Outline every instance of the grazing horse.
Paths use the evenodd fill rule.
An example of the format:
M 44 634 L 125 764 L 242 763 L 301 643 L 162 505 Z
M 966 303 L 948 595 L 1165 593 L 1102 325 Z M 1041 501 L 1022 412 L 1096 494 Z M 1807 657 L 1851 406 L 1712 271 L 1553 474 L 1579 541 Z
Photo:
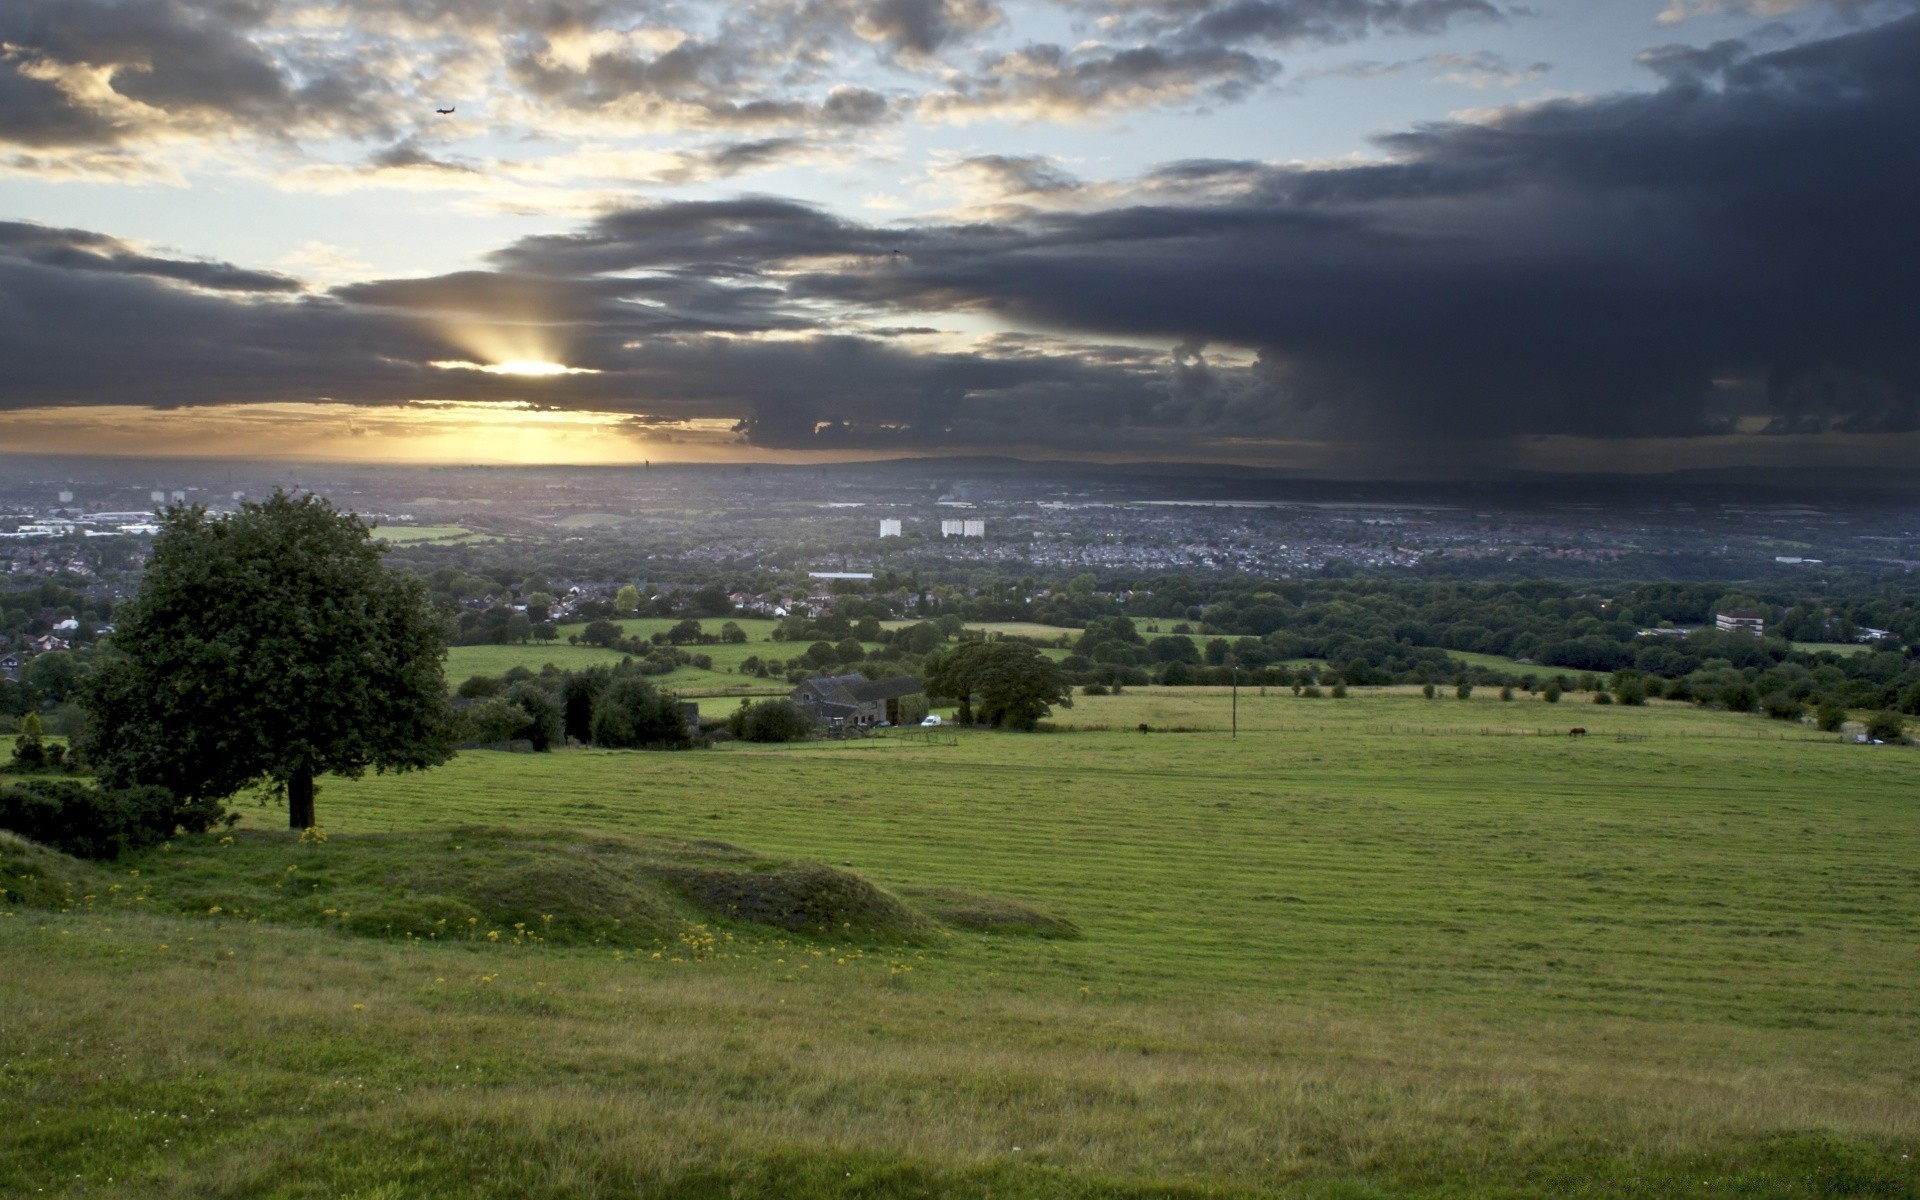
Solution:
M 1586 736 L 1587 730 L 1583 727 L 1574 727 L 1569 729 L 1568 734 L 1569 737 L 1581 737 Z

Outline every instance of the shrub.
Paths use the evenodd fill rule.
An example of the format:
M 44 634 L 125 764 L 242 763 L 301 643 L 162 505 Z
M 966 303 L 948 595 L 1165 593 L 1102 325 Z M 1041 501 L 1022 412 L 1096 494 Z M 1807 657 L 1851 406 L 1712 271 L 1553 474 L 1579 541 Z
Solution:
M 1558 682 L 1549 682 L 1541 694 L 1541 698 L 1548 703 L 1558 703 L 1562 695 L 1562 690 Z
M 1457 699 L 1466 700 L 1471 697 L 1473 690 L 1473 685 L 1463 680 L 1456 685 L 1455 692 Z
M 1084 686 L 1081 693 L 1086 696 L 1105 696 L 1109 694 L 1109 690 L 1106 685 L 1099 683 L 1092 683 Z
M 1612 695 L 1605 691 L 1595 690 L 1592 695 L 1592 703 L 1599 705 L 1610 705 L 1614 703 L 1614 699 Z
M 759 743 L 786 743 L 805 737 L 812 731 L 813 722 L 810 716 L 788 699 L 777 698 L 741 708 L 729 717 L 729 728 L 734 736 L 742 740 Z
M 1435 698 L 1436 694 L 1436 687 L 1430 682 L 1423 684 L 1422 690 L 1422 694 L 1426 699 L 1431 700 Z
M 1786 692 L 1776 691 L 1761 697 L 1759 704 L 1766 716 L 1773 719 L 1788 721 L 1796 721 L 1803 715 L 1805 707 L 1803 703 Z
M 1827 732 L 1836 732 L 1842 729 L 1847 718 L 1847 711 L 1844 706 L 1836 702 L 1830 700 L 1819 703 L 1816 714 L 1818 728 Z
M 0 827 L 79 858 L 108 859 L 164 841 L 180 828 L 202 833 L 223 815 L 219 801 L 205 800 L 181 803 L 163 789 L 152 787 L 97 789 L 75 781 L 38 781 L 0 788 Z
M 1905 738 L 1905 723 L 1900 714 L 1890 711 L 1881 711 L 1868 716 L 1866 723 L 1866 733 L 1872 738 L 1888 742 L 1903 742 Z
M 1337 699 L 1342 699 L 1346 698 L 1348 693 L 1346 683 L 1344 681 L 1334 683 L 1330 690 L 1331 697 Z
M 681 749 L 691 744 L 684 722 L 674 698 L 658 693 L 641 679 L 629 677 L 614 681 L 594 702 L 591 725 L 592 742 L 597 746 L 608 748 L 638 748 Z
M 460 684 L 456 691 L 458 697 L 468 699 L 480 699 L 500 695 L 505 686 L 496 678 L 477 674 L 470 677 Z

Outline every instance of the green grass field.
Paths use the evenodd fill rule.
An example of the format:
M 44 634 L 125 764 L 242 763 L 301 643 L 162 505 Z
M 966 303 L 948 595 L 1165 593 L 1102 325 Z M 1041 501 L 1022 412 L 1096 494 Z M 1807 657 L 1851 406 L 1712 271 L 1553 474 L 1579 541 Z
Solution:
M 465 754 L 431 773 L 326 782 L 318 802 L 326 843 L 297 845 L 277 809 L 248 808 L 231 846 L 210 836 L 74 877 L 67 913 L 19 905 L 0 921 L 0 1193 L 8 1196 L 1381 1197 L 1545 1196 L 1906 1197 L 1920 1194 L 1920 822 L 1913 749 L 1861 746 L 1779 723 L 1658 703 L 1642 708 L 1364 690 L 1342 701 L 1241 688 L 1235 740 L 1225 689 L 1140 689 L 1057 711 L 1051 735 L 977 733 L 670 753 Z M 387 937 L 338 909 L 384 903 L 389 924 L 451 887 L 491 916 L 531 870 L 499 855 L 512 829 L 580 846 L 571 903 L 622 892 L 606 856 L 662 836 L 696 854 L 828 863 L 900 896 L 960 892 L 1028 906 L 1073 924 L 1079 936 L 808 934 L 723 922 L 660 944 Z
M 415 526 L 381 526 L 375 530 L 375 538 L 399 545 L 430 543 L 435 544 L 472 544 L 501 540 L 496 536 L 479 534 L 466 527 L 457 525 L 419 525 Z
M 1843 657 L 1872 652 L 1873 646 L 1860 643 L 1830 643 L 1796 642 L 1792 644 L 1795 650 L 1810 653 L 1829 652 Z

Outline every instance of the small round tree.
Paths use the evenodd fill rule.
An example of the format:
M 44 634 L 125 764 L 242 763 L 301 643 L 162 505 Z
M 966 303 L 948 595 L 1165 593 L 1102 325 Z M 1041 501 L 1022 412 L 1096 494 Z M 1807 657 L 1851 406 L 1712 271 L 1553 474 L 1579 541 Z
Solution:
M 119 654 L 90 677 L 83 700 L 94 716 L 84 742 L 89 761 L 109 787 L 160 786 L 184 800 L 219 800 L 263 780 L 286 794 L 291 828 L 313 827 L 315 776 L 423 768 L 446 760 L 453 746 L 443 672 L 446 632 L 420 581 L 387 570 L 364 522 L 319 498 L 280 493 L 219 518 L 196 506 L 167 509 L 139 590 L 120 610 L 112 645 Z

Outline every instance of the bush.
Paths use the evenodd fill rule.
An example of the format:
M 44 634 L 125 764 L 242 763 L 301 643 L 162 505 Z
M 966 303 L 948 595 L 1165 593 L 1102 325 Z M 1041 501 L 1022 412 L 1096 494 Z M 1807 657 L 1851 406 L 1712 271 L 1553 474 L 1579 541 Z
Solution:
M 1431 700 L 1435 698 L 1436 694 L 1436 687 L 1430 682 L 1423 684 L 1422 690 L 1422 694 L 1426 699 Z
M 592 713 L 591 734 L 594 745 L 606 748 L 682 749 L 690 745 L 690 738 L 678 706 L 672 697 L 660 694 L 641 679 L 629 677 L 616 680 L 595 699 Z
M 1816 715 L 1818 728 L 1827 732 L 1839 732 L 1847 720 L 1847 711 L 1844 706 L 1830 700 L 1819 704 Z
M 1466 700 L 1471 697 L 1473 690 L 1473 686 L 1469 683 L 1463 680 L 1457 684 L 1455 691 L 1456 697 L 1462 700 Z
M 1805 707 L 1803 703 L 1786 692 L 1775 691 L 1761 697 L 1759 704 L 1761 709 L 1768 718 L 1787 721 L 1797 721 L 1803 715 Z
M 778 698 L 742 707 L 729 717 L 729 731 L 740 740 L 759 743 L 786 743 L 806 737 L 813 729 L 812 718 L 789 699 Z
M 1097 683 L 1091 683 L 1086 685 L 1082 689 L 1082 694 L 1086 696 L 1105 696 L 1109 694 L 1109 689 L 1105 684 Z
M 1562 690 L 1558 682 L 1549 682 L 1541 694 L 1541 698 L 1548 703 L 1558 703 L 1562 695 Z
M 1599 705 L 1610 705 L 1614 703 L 1614 698 L 1609 692 L 1595 690 L 1592 695 L 1592 703 Z
M 0 788 L 0 827 L 79 858 L 108 859 L 167 840 L 180 828 L 202 833 L 224 815 L 220 803 L 209 799 L 182 804 L 162 788 L 97 789 L 75 781 L 37 781 Z
M 1905 723 L 1900 714 L 1890 711 L 1879 711 L 1868 717 L 1866 723 L 1866 731 L 1869 737 L 1886 742 L 1905 742 Z

